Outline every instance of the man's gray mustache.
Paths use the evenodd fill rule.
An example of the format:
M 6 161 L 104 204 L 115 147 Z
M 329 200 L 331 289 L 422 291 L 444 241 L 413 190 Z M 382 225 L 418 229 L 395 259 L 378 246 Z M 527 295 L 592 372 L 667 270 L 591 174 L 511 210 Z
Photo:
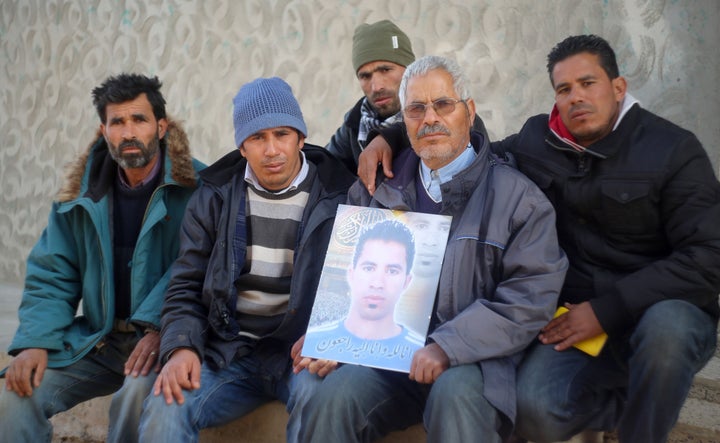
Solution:
M 418 131 L 417 136 L 418 138 L 429 134 L 438 133 L 442 133 L 446 135 L 451 135 L 450 130 L 444 126 L 440 124 L 435 124 L 430 126 L 425 126 Z

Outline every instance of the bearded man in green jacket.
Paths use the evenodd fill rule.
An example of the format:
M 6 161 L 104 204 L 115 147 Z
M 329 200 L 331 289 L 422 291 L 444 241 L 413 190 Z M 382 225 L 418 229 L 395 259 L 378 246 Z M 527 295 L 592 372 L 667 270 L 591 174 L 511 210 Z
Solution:
M 0 434 L 5 441 L 50 442 L 52 437 L 50 417 L 92 398 L 116 392 L 111 403 L 108 441 L 136 441 L 138 423 L 143 400 L 149 392 L 157 373 L 160 313 L 169 277 L 168 271 L 178 252 L 178 232 L 187 201 L 197 186 L 197 173 L 204 165 L 191 157 L 187 136 L 178 124 L 168 119 L 158 79 L 134 74 L 123 74 L 110 78 L 93 90 L 93 101 L 101 121 L 97 136 L 84 154 L 69 166 L 66 179 L 51 209 L 47 226 L 28 257 L 25 284 L 19 314 L 20 324 L 8 352 L 15 357 L 4 372 L 5 382 L 0 395 Z

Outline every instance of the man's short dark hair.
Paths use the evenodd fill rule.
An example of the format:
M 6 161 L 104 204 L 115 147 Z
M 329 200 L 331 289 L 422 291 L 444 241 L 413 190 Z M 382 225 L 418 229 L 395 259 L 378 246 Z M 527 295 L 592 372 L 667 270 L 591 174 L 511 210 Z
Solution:
M 160 91 L 162 84 L 156 76 L 152 78 L 137 74 L 122 73 L 116 76 L 110 77 L 103 83 L 92 91 L 93 102 L 102 123 L 106 122 L 106 108 L 108 104 L 115 104 L 122 103 L 133 100 L 143 93 L 145 93 L 149 102 L 152 107 L 154 116 L 157 120 L 166 118 L 165 100 Z
M 370 240 L 379 240 L 387 242 L 395 242 L 404 246 L 406 253 L 406 274 L 409 274 L 413 264 L 415 252 L 415 247 L 414 238 L 412 232 L 404 223 L 394 220 L 384 220 L 373 225 L 361 232 L 356 245 L 353 260 L 353 269 L 357 266 L 358 261 L 366 242 Z
M 553 75 L 553 70 L 556 64 L 574 55 L 582 53 L 589 53 L 598 56 L 600 65 L 611 80 L 619 77 L 619 71 L 614 51 L 607 41 L 602 38 L 595 35 L 579 35 L 569 37 L 557 44 L 550 52 L 547 57 L 547 67 L 551 82 L 554 86 Z

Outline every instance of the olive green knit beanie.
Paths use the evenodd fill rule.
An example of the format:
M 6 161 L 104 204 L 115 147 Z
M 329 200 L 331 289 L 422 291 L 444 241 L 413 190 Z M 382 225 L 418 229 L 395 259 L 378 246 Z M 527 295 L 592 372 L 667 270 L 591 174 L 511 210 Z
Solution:
M 375 61 L 389 61 L 405 67 L 414 61 L 415 57 L 410 40 L 404 32 L 389 20 L 383 20 L 372 24 L 361 24 L 355 29 L 353 37 L 352 60 L 354 69 L 356 73 L 360 67 L 367 63 Z

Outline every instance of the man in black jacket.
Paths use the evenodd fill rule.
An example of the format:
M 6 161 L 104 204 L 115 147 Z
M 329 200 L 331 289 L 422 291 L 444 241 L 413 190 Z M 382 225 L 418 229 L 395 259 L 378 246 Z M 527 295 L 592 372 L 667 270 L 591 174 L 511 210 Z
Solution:
M 695 376 L 715 351 L 720 283 L 720 188 L 707 155 L 695 135 L 641 108 L 635 99 L 626 92 L 626 80 L 619 75 L 614 53 L 606 41 L 596 36 L 574 36 L 558 44 L 548 56 L 548 69 L 557 100 L 550 116 L 532 117 L 518 134 L 503 141 L 499 146 L 515 154 L 519 168 L 537 183 L 553 202 L 558 214 L 558 235 L 571 263 L 560 299 L 571 311 L 548 323 L 518 372 L 518 433 L 534 441 L 564 440 L 583 429 L 606 430 L 617 428 L 620 442 L 666 442 Z M 605 331 L 611 339 L 599 357 L 592 357 L 570 347 Z
M 181 229 L 179 257 L 173 266 L 162 316 L 160 358 L 164 365 L 146 402 L 140 426 L 140 440 L 150 442 L 196 441 L 200 429 L 224 424 L 275 398 L 285 402 L 290 416 L 287 432 L 287 441 L 296 441 L 300 411 L 320 379 L 308 373 L 292 374 L 290 346 L 305 332 L 319 279 L 337 207 L 345 201 L 348 187 L 356 180 L 339 162 L 323 148 L 304 143 L 307 131 L 300 108 L 288 84 L 276 77 L 256 80 L 243 86 L 235 97 L 233 116 L 237 149 L 204 170 L 203 184 L 189 201 Z
M 572 36 L 557 45 L 548 56 L 548 70 L 556 99 L 551 113 L 530 118 L 520 132 L 493 146 L 497 152 L 512 152 L 519 169 L 536 182 L 556 208 L 559 241 L 571 261 L 559 302 L 570 310 L 552 321 L 540 333 L 540 342 L 531 348 L 518 372 L 518 434 L 535 442 L 566 440 L 582 430 L 617 430 L 620 442 L 666 442 L 695 376 L 715 352 L 720 279 L 720 187 L 705 151 L 693 134 L 645 110 L 626 90 L 626 80 L 619 75 L 614 52 L 604 39 L 590 35 Z M 572 346 L 604 332 L 610 338 L 597 358 L 584 354 Z M 382 156 L 369 145 L 368 160 L 360 160 L 374 166 Z
M 352 57 L 353 67 L 364 95 L 351 110 L 346 113 L 343 122 L 326 146 L 329 151 L 343 162 L 351 172 L 355 173 L 357 169 L 357 160 L 360 152 L 366 147 L 368 134 L 377 127 L 389 125 L 402 120 L 398 91 L 401 79 L 407 65 L 415 60 L 411 42 L 406 34 L 389 19 L 370 24 L 364 23 L 355 28 L 353 38 Z

